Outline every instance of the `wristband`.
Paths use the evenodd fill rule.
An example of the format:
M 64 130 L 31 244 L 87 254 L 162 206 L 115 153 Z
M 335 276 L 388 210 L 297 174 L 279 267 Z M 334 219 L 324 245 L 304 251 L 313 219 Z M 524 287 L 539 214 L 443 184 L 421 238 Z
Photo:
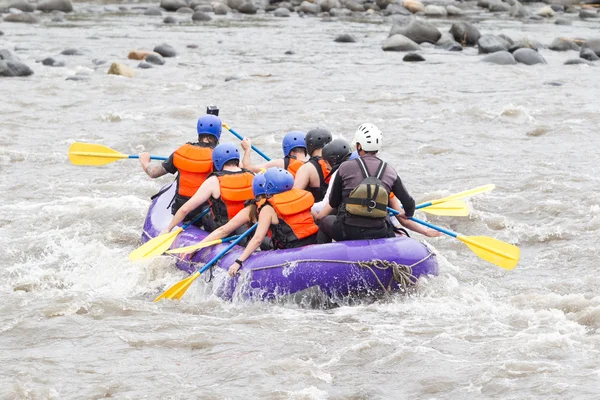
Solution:
M 234 261 L 234 262 L 239 264 L 241 268 L 243 266 L 243 262 L 241 260 L 237 259 Z

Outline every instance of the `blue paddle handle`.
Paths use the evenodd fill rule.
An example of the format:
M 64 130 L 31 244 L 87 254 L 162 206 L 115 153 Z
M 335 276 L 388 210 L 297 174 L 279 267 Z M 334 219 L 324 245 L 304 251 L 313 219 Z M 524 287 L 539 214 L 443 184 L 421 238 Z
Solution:
M 251 148 L 260 155 L 267 161 L 271 161 L 271 159 L 261 151 L 258 149 L 253 145 L 251 145 Z M 240 140 L 241 140 L 245 139 L 233 129 L 229 127 L 228 126 L 228 130 L 235 136 Z
M 199 272 L 201 274 L 216 263 L 216 262 L 230 250 L 242 240 L 253 232 L 257 227 L 259 223 L 255 223 L 252 227 L 242 234 L 232 243 L 228 247 L 222 251 L 205 265 Z
M 153 160 L 160 160 L 164 161 L 168 159 L 167 157 L 155 156 L 150 156 L 150 159 Z M 138 159 L 139 157 L 139 155 L 128 155 L 128 158 L 133 159 Z
M 188 228 L 188 227 L 196 222 L 204 216 L 210 211 L 210 207 L 209 207 L 204 210 L 195 218 L 190 222 L 182 226 L 183 231 L 184 230 Z
M 439 231 L 455 238 L 459 235 L 453 232 L 437 226 L 421 220 L 413 217 L 409 218 L 409 219 L 420 224 L 428 227 L 435 230 Z M 395 215 L 399 214 L 399 211 L 396 210 L 388 207 L 387 211 Z
M 426 202 L 428 203 L 424 203 L 420 205 L 417 205 L 415 209 L 419 209 L 431 206 L 432 204 L 433 206 L 432 202 Z

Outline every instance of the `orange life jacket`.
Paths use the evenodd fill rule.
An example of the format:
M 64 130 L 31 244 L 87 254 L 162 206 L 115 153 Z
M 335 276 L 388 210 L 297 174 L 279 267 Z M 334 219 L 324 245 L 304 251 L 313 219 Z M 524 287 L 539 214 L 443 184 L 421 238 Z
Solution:
M 284 169 L 288 171 L 295 177 L 298 170 L 304 163 L 294 158 L 292 158 L 288 156 L 284 157 Z
M 245 201 L 250 200 L 254 198 L 252 187 L 252 183 L 254 175 L 248 171 L 243 169 L 235 172 L 227 171 L 216 172 L 212 174 L 218 177 L 221 195 L 219 199 L 212 198 L 208 200 L 210 204 L 213 217 L 217 228 L 225 224 L 244 208 Z
M 312 187 L 310 186 L 305 189 L 313 195 L 315 202 L 318 202 L 324 199 L 330 181 L 331 175 L 331 171 L 326 165 L 325 161 L 319 156 L 315 156 L 310 158 L 308 162 L 314 165 L 318 173 L 320 181 L 320 187 Z
M 314 221 L 310 211 L 314 203 L 314 199 L 308 191 L 298 189 L 294 189 L 278 194 L 258 202 L 259 210 L 267 204 L 271 205 L 275 209 L 280 223 L 271 226 L 271 235 L 275 247 L 280 249 L 289 248 L 292 242 L 312 236 L 318 232 L 318 228 Z
M 177 180 L 177 194 L 181 196 L 189 198 L 193 196 L 212 171 L 213 168 L 212 155 L 213 148 L 203 147 L 187 143 L 175 151 L 173 159 L 173 163 L 179 173 Z

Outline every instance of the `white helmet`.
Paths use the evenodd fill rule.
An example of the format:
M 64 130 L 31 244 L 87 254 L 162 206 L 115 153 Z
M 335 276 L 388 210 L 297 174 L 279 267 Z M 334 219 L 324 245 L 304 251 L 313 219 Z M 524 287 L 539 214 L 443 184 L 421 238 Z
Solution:
M 362 123 L 355 132 L 355 136 L 353 140 L 353 144 L 355 147 L 357 143 L 361 143 L 362 150 L 367 151 L 379 151 L 382 146 L 382 134 L 380 130 L 374 125 L 369 123 Z

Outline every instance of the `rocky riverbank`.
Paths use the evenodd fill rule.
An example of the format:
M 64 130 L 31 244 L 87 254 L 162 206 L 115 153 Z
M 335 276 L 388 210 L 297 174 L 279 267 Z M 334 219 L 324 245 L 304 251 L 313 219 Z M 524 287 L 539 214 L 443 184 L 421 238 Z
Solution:
M 404 62 L 426 62 L 428 51 L 432 48 L 455 52 L 471 47 L 477 48 L 483 62 L 503 65 L 520 64 L 531 65 L 547 63 L 539 49 L 563 52 L 575 51 L 579 54 L 565 61 L 567 65 L 580 64 L 597 65 L 600 58 L 600 33 L 595 37 L 571 37 L 562 34 L 547 44 L 530 37 L 510 37 L 504 34 L 487 33 L 479 24 L 487 20 L 518 20 L 525 24 L 555 24 L 558 32 L 564 32 L 559 28 L 575 24 L 588 26 L 592 29 L 600 28 L 600 14 L 595 7 L 600 0 L 586 0 L 591 4 L 581 4 L 572 0 L 551 0 L 551 4 L 537 3 L 521 3 L 516 0 L 485 0 L 461 2 L 422 2 L 418 0 L 326 0 L 308 1 L 228 0 L 224 2 L 201 0 L 162 0 L 159 5 L 149 4 L 121 5 L 73 4 L 68 0 L 44 0 L 38 3 L 25 0 L 8 0 L 0 3 L 5 28 L 0 35 L 10 36 L 10 23 L 47 24 L 76 23 L 78 15 L 101 14 L 120 15 L 141 14 L 156 22 L 157 17 L 165 24 L 210 24 L 221 19 L 228 19 L 234 14 L 262 15 L 262 18 L 288 18 L 295 15 L 304 18 L 319 18 L 325 21 L 332 19 L 358 21 L 391 25 L 388 38 L 382 38 L 381 50 L 386 51 L 407 52 Z M 153 49 L 132 49 L 127 58 L 142 61 L 137 67 L 145 69 L 165 64 L 164 57 L 176 57 L 176 50 L 167 44 L 162 44 Z M 28 76 L 34 73 L 9 48 L 0 51 L 0 76 Z M 66 61 L 40 55 L 39 62 L 48 67 L 65 67 Z M 107 72 L 132 77 L 135 73 L 113 63 Z M 340 43 L 354 43 L 358 39 L 350 33 L 342 33 L 334 39 Z M 66 49 L 60 54 L 64 56 L 81 55 L 80 49 Z M 95 60 L 94 65 L 102 65 L 105 60 Z M 450 29 L 439 28 L 450 24 Z M 74 80 L 86 80 L 81 77 Z

